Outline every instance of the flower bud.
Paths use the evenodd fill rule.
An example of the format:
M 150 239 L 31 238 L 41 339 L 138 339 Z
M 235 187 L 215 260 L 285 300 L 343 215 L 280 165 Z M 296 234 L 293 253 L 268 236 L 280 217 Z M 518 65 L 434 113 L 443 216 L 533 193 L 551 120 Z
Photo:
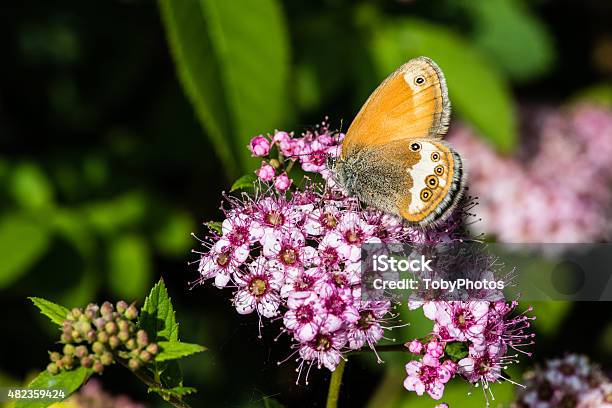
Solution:
M 92 351 L 96 354 L 100 354 L 105 351 L 105 349 L 104 345 L 100 342 L 96 341 L 98 342 L 94 342 L 92 346 Z
M 85 321 L 79 321 L 79 322 L 75 324 L 75 329 L 81 334 L 85 336 L 92 328 L 90 323 Z
M 97 314 L 99 310 L 99 306 L 98 305 L 93 303 L 89 303 L 86 308 L 86 312 L 92 312 L 93 314 Z
M 74 358 L 70 355 L 64 355 L 61 360 L 64 366 L 69 369 L 72 367 L 74 360 Z
M 112 336 L 108 339 L 108 343 L 111 348 L 111 349 L 115 349 L 120 345 L 120 341 L 118 337 L 116 336 Z
M 63 363 L 62 359 L 59 359 L 59 360 L 55 362 L 56 366 L 60 369 L 62 369 L 64 367 L 64 363 Z
M 81 337 L 80 333 L 76 330 L 72 330 L 71 335 L 72 338 L 74 342 L 79 342 L 81 338 Z
M 61 357 L 60 353 L 56 352 L 51 352 L 49 356 L 51 361 L 54 362 L 55 362 L 61 359 Z
M 117 323 L 117 324 L 119 331 L 129 331 L 130 326 L 129 325 L 128 321 L 124 320 L 119 320 Z
M 158 353 L 159 349 L 158 345 L 154 343 L 150 343 L 146 348 L 146 352 L 147 350 L 150 354 L 154 355 Z
M 270 142 L 265 136 L 260 135 L 251 139 L 251 140 L 248 146 L 249 150 L 251 151 L 253 156 L 258 157 L 268 156 L 271 146 Z
M 130 369 L 135 371 L 136 370 L 140 367 L 140 363 L 137 359 L 133 358 L 131 358 L 128 363 L 128 365 Z
M 118 338 L 123 342 L 124 342 L 128 341 L 129 337 L 130 337 L 129 332 L 125 331 L 122 331 L 118 333 Z
M 276 177 L 274 181 L 274 185 L 277 190 L 281 192 L 285 191 L 291 186 L 292 182 L 292 180 L 287 176 L 288 175 L 284 172 L 277 177 Z
M 108 342 L 110 337 L 107 332 L 106 332 L 103 331 L 98 333 L 97 338 L 98 341 L 104 344 Z
M 264 161 L 259 169 L 255 172 L 259 179 L 265 182 L 273 181 L 275 173 L 275 169 L 270 165 Z
M 126 348 L 129 350 L 134 350 L 136 347 L 136 341 L 134 339 L 130 338 L 126 343 Z
M 63 353 L 68 356 L 73 355 L 75 351 L 75 346 L 71 344 L 66 344 L 63 348 Z
M 124 314 L 128 307 L 128 303 L 122 300 L 116 303 L 116 309 L 118 313 L 123 314 Z
M 110 302 L 106 301 L 107 302 L 104 302 L 100 308 L 100 314 L 104 316 L 112 314 L 113 310 L 114 312 L 112 304 Z
M 94 372 L 99 374 L 103 372 L 104 368 L 104 366 L 100 361 L 96 361 L 95 363 L 94 361 L 92 368 Z
M 82 313 L 81 309 L 77 308 L 73 308 L 71 311 L 71 313 L 73 320 L 77 320 L 81 315 Z
M 69 334 L 65 333 L 61 335 L 60 340 L 63 343 L 70 343 L 72 341 L 72 337 L 71 334 Z
M 113 360 L 113 355 L 109 352 L 105 352 L 101 355 L 100 360 L 100 362 L 104 365 L 108 365 L 112 364 Z
M 54 363 L 49 363 L 47 367 L 47 371 L 51 374 L 56 374 L 60 371 L 59 370 L 58 366 Z
M 280 167 L 280 162 L 276 159 L 271 159 L 269 162 L 270 165 L 275 169 L 281 168 Z
M 114 322 L 107 322 L 105 325 L 105 331 L 110 335 L 112 335 L 116 333 L 117 331 L 117 324 Z
M 106 322 L 104 318 L 100 317 L 94 320 L 94 324 L 98 330 L 101 330 L 104 326 Z
M 88 368 L 92 367 L 93 363 L 93 359 L 91 357 L 87 356 L 85 357 L 83 357 L 80 361 L 81 366 Z
M 151 355 L 148 351 L 144 350 L 140 352 L 139 357 L 141 361 L 145 362 L 145 363 L 150 361 L 152 356 Z
M 76 347 L 74 355 L 77 357 L 82 359 L 82 358 L 87 356 L 88 354 L 88 350 L 86 346 L 81 345 Z
M 96 340 L 97 334 L 96 336 L 96 331 L 92 330 L 91 329 L 88 333 L 87 331 L 86 337 L 88 342 L 91 343 Z
M 145 330 L 139 330 L 137 333 L 137 343 L 139 347 L 146 347 L 148 344 L 148 336 Z
M 135 319 L 138 315 L 138 310 L 134 305 L 130 305 L 132 306 L 129 306 L 125 313 L 125 317 L 130 320 L 131 320 Z

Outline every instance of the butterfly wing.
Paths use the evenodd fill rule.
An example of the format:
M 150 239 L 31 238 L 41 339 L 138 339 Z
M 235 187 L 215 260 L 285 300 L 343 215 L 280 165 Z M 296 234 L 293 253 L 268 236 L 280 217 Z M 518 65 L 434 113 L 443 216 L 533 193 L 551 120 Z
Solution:
M 450 117 L 450 104 L 444 77 L 439 67 L 430 58 L 420 57 L 409 61 L 393 73 L 377 88 L 366 102 L 349 128 L 343 141 L 341 161 L 350 172 L 357 173 L 348 178 L 362 180 L 357 195 L 366 203 L 401 216 L 412 223 L 425 226 L 444 219 L 452 210 L 461 196 L 464 181 L 461 159 L 457 152 L 441 140 L 447 130 Z
M 418 160 L 412 160 L 410 165 L 405 161 L 402 170 L 408 175 L 410 188 L 397 195 L 396 203 L 399 214 L 410 222 L 423 226 L 443 220 L 455 207 L 461 196 L 465 180 L 463 170 L 461 158 L 455 150 L 443 141 L 429 138 L 425 139 L 413 139 L 408 147 L 412 155 L 418 155 Z
M 389 76 L 372 94 L 359 112 L 347 131 L 343 146 L 343 152 L 349 152 L 353 148 L 364 145 L 373 145 L 384 144 L 397 140 L 415 138 L 440 138 L 447 132 L 451 109 L 445 79 L 439 67 L 430 59 L 426 57 L 419 57 L 409 61 Z

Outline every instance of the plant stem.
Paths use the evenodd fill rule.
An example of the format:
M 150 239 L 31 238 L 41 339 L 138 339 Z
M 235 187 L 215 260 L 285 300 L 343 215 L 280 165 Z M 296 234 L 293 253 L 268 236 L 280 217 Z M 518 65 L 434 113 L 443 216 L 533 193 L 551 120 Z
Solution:
M 408 350 L 404 344 L 391 344 L 387 345 L 376 346 L 376 351 L 380 353 L 389 352 L 408 352 Z M 368 347 L 365 347 L 358 350 L 351 351 L 349 354 L 355 354 L 367 352 L 372 352 L 372 349 Z
M 341 358 L 339 364 L 333 372 L 331 377 L 330 382 L 327 399 L 326 408 L 337 408 L 344 369 L 346 364 L 345 360 Z
M 139 369 L 133 372 L 136 377 L 140 379 L 144 383 L 148 386 L 152 388 L 165 388 L 161 383 L 155 380 L 151 374 L 145 369 Z M 166 401 L 178 408 L 191 408 L 190 406 L 179 398 L 175 396 L 171 395 Z M 115 360 L 117 361 L 125 367 L 129 369 L 128 360 L 122 358 L 115 355 Z

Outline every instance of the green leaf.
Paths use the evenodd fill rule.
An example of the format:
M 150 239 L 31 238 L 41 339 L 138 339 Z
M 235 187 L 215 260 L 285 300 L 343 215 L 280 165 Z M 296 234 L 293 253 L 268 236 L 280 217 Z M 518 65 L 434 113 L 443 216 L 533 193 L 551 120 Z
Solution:
M 50 232 L 45 226 L 21 214 L 14 213 L 12 214 L 6 214 L 0 221 L 0 288 L 3 288 L 11 284 L 29 269 L 45 252 L 48 248 L 50 241 Z
M 256 175 L 254 174 L 245 174 L 236 180 L 233 184 L 230 190 L 230 192 L 232 192 L 236 190 L 241 189 L 253 188 L 253 184 L 257 179 Z
M 70 311 L 65 307 L 52 302 L 42 298 L 34 297 L 28 297 L 33 303 L 40 311 L 44 315 L 48 317 L 52 322 L 57 324 L 57 325 L 61 326 L 67 315 Z
M 513 103 L 507 81 L 485 57 L 467 41 L 458 34 L 442 26 L 415 19 L 401 19 L 403 20 L 382 21 L 377 24 L 382 28 L 373 32 L 373 40 L 369 46 L 371 54 L 377 68 L 380 79 L 392 72 L 409 58 L 425 55 L 436 61 L 444 72 L 449 90 L 451 102 L 458 113 L 475 126 L 500 151 L 507 152 L 513 149 L 516 144 L 517 134 Z
M 171 50 L 183 88 L 191 101 L 201 122 L 230 175 L 253 168 L 255 162 L 245 147 L 252 136 L 269 131 L 283 124 L 288 116 L 288 100 L 286 92 L 289 67 L 288 35 L 280 6 L 276 0 L 251 0 L 229 1 L 203 0 L 159 0 L 160 10 Z
M 451 358 L 455 363 L 462 359 L 468 356 L 468 348 L 466 344 L 462 342 L 450 342 L 446 344 L 446 345 L 444 350 L 445 354 Z
M 75 391 L 86 381 L 90 374 L 89 370 L 82 367 L 76 369 L 71 371 L 65 371 L 55 375 L 50 374 L 48 371 L 41 372 L 28 386 L 29 389 L 62 389 L 65 393 L 65 398 L 66 398 Z M 60 401 L 50 401 L 46 402 L 42 401 L 19 401 L 15 404 L 15 408 L 44 408 Z
M 507 75 L 516 80 L 523 81 L 535 78 L 547 72 L 551 67 L 555 57 L 554 48 L 551 37 L 545 26 L 525 5 L 523 1 L 511 0 L 476 0 L 463 3 L 475 22 L 474 32 L 473 36 L 475 44 L 489 54 L 491 58 Z
M 118 297 L 129 299 L 134 299 L 141 298 L 145 293 L 147 287 L 151 279 L 152 272 L 150 251 L 145 241 L 142 237 L 135 235 L 127 235 L 115 238 L 111 243 L 109 250 L 109 279 L 110 287 Z
M 162 349 L 160 353 L 156 356 L 155 360 L 160 361 L 175 360 L 193 354 L 205 351 L 207 349 L 204 347 L 196 344 L 186 343 L 175 341 L 169 342 L 165 341 L 161 341 L 157 343 Z
M 175 318 L 175 313 L 165 285 L 162 278 L 152 289 L 150 293 L 147 297 L 141 311 L 139 322 L 139 326 L 147 331 L 150 341 L 154 342 L 165 341 L 173 342 L 178 340 L 178 325 Z
M 34 210 L 47 207 L 53 203 L 53 187 L 44 173 L 38 166 L 32 163 L 23 163 L 15 166 L 11 179 L 10 190 L 14 199 L 21 207 Z

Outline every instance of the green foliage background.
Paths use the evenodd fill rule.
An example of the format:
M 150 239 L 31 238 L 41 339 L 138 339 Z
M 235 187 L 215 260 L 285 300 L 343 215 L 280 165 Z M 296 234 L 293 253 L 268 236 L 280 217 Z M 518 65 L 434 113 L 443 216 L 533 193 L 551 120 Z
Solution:
M 280 129 L 301 130 L 329 116 L 333 125 L 344 129 L 372 89 L 390 72 L 412 56 L 428 55 L 438 62 L 446 74 L 456 121 L 466 122 L 501 152 L 510 153 L 519 141 L 518 109 L 525 103 L 542 102 L 558 105 L 583 97 L 610 104 L 611 56 L 605 53 L 612 10 L 606 1 L 575 2 L 535 0 L 345 1 L 216 0 L 102 1 L 57 3 L 29 0 L 1 5 L 0 27 L 3 58 L 0 67 L 0 320 L 9 334 L 0 339 L 0 384 L 21 384 L 43 366 L 54 331 L 28 304 L 27 296 L 43 297 L 70 307 L 106 299 L 143 300 L 152 283 L 163 275 L 173 297 L 185 338 L 209 346 L 210 352 L 194 357 L 184 368 L 186 380 L 200 390 L 194 405 L 229 406 L 262 406 L 270 395 L 289 406 L 321 406 L 328 375 L 313 371 L 311 387 L 295 386 L 293 364 L 275 365 L 289 353 L 284 340 L 274 344 L 275 328 L 266 328 L 263 340 L 258 340 L 256 318 L 238 318 L 227 301 L 226 294 L 208 287 L 188 288 L 197 275 L 190 250 L 199 244 L 189 233 L 202 234 L 202 222 L 219 219 L 220 191 L 229 189 L 233 180 L 256 166 L 244 146 L 252 136 Z M 612 356 L 612 327 L 608 321 L 591 325 L 584 318 L 596 305 L 555 303 L 539 305 L 547 314 L 537 325 L 540 335 L 536 356 L 543 358 L 569 350 L 584 351 L 605 362 Z M 348 366 L 344 400 L 354 406 L 433 406 L 431 399 L 416 399 L 401 389 L 402 359 L 389 354 L 387 366 L 377 366 L 372 359 L 360 358 Z M 103 376 L 105 387 L 141 400 L 151 400 L 136 383 L 115 372 Z M 458 384 L 450 387 L 448 400 L 460 406 L 482 406 L 481 395 L 467 396 L 468 388 Z M 499 402 L 511 399 L 510 385 L 497 386 Z M 424 325 L 415 320 L 404 335 L 416 335 Z M 565 331 L 566 327 L 581 327 L 582 336 Z

